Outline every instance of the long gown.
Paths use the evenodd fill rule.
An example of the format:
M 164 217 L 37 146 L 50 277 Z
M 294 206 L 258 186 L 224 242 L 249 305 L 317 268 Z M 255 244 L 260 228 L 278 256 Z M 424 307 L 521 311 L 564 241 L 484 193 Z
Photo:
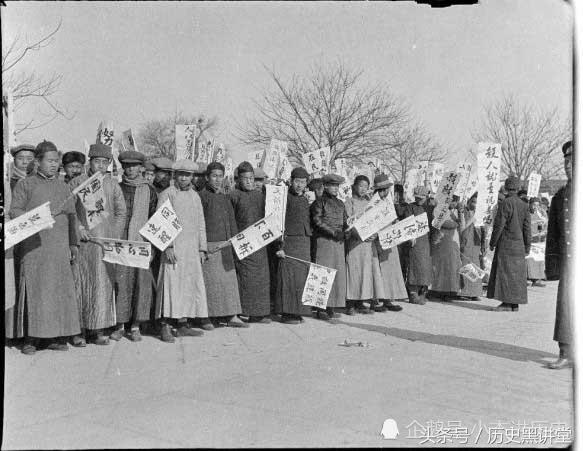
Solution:
M 474 224 L 474 216 L 475 212 L 469 210 L 464 213 L 465 217 L 465 229 L 462 230 L 460 236 L 460 248 L 462 256 L 462 265 L 472 262 L 479 268 L 480 266 L 480 260 L 481 248 L 485 246 L 485 234 L 484 227 L 476 227 Z M 460 275 L 460 281 L 461 289 L 459 295 L 467 297 L 477 297 L 481 296 L 483 291 L 482 286 L 482 280 L 473 282 Z
M 450 218 L 444 221 L 440 229 L 443 235 L 440 241 L 432 246 L 432 282 L 431 289 L 433 292 L 446 293 L 452 293 L 456 294 L 459 290 L 459 270 L 462 266 L 460 254 L 459 238 L 457 216 L 452 209 L 450 211 Z
M 384 298 L 384 291 L 381 284 L 375 284 L 374 277 L 380 278 L 380 268 L 376 268 L 377 270 L 373 272 L 373 247 L 374 243 L 371 241 L 367 242 L 360 239 L 356 230 L 352 228 L 352 233 L 350 237 L 346 242 L 347 255 L 346 256 L 346 270 L 347 292 L 346 298 L 349 300 L 369 300 L 375 298 Z M 345 201 L 345 206 L 348 217 L 354 217 L 363 213 L 369 203 L 368 199 L 364 198 L 351 197 Z

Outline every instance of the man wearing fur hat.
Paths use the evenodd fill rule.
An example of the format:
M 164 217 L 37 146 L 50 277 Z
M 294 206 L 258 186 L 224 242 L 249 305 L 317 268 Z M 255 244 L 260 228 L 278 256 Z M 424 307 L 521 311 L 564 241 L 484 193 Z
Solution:
M 75 178 L 83 174 L 85 169 L 84 166 L 86 161 L 86 157 L 83 153 L 75 151 L 71 151 L 65 153 L 62 158 L 62 165 L 65 172 L 65 177 L 64 179 L 65 183 L 69 183 Z
M 531 234 L 530 213 L 527 204 L 516 195 L 519 189 L 519 179 L 514 176 L 509 176 L 504 185 L 508 196 L 499 204 L 494 221 L 490 243 L 490 250 L 495 251 L 488 286 L 487 297 L 497 299 L 503 302 L 493 311 L 518 311 L 519 304 L 527 304 L 527 280 L 525 256 L 529 254 L 531 245 Z

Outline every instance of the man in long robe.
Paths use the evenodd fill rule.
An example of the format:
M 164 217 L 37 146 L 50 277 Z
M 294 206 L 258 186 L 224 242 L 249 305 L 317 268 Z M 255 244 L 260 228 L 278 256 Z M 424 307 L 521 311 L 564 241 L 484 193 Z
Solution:
M 126 219 L 126 207 L 124 197 L 119 184 L 106 172 L 112 158 L 112 151 L 110 147 L 100 143 L 91 145 L 89 151 L 89 168 L 88 173 L 74 178 L 70 184 L 72 190 L 79 186 L 92 176 L 99 172 L 105 175 L 102 181 L 103 190 L 105 197 L 104 214 L 101 222 L 90 229 L 86 219 L 87 212 L 78 196 L 76 200 L 77 213 L 81 238 L 81 245 L 77 264 L 78 270 L 77 281 L 81 295 L 81 325 L 87 332 L 87 336 L 97 345 L 109 345 L 109 339 L 105 334 L 104 330 L 116 325 L 114 289 L 115 279 L 115 265 L 103 261 L 103 252 L 99 243 L 90 238 L 108 238 L 119 239 Z
M 116 306 L 116 328 L 109 338 L 118 341 L 125 335 L 125 323 L 129 323 L 131 328 L 129 335 L 131 341 L 141 341 L 140 324 L 152 320 L 152 302 L 155 282 L 151 270 L 147 269 L 117 265 L 116 270 L 116 289 L 117 293 Z M 139 231 L 156 211 L 157 199 L 156 191 L 141 175 L 140 169 L 145 159 L 144 155 L 135 151 L 120 152 L 119 159 L 123 169 L 123 175 L 120 184 L 127 210 L 126 218 L 120 239 L 134 241 L 145 241 Z
M 242 311 L 242 315 L 249 317 L 249 322 L 270 323 L 270 277 L 267 253 L 267 248 L 263 247 L 242 260 L 236 259 L 236 263 Z M 265 197 L 263 193 L 255 189 L 254 178 L 254 169 L 249 162 L 244 161 L 237 167 L 237 188 L 229 195 L 234 212 L 239 233 L 265 216 Z
M 574 237 L 572 222 L 575 216 L 573 211 L 575 204 L 573 197 L 572 171 L 574 148 L 571 141 L 567 141 L 562 147 L 567 184 L 558 191 L 552 199 L 549 214 L 549 219 L 546 242 L 545 269 L 547 280 L 559 280 L 557 297 L 555 326 L 553 339 L 559 344 L 559 356 L 558 360 L 548 365 L 550 369 L 561 369 L 572 365 L 574 340 L 573 333 L 573 313 L 572 300 L 569 295 L 569 291 L 573 278 L 573 260 L 574 254 L 572 245 Z
M 207 299 L 203 275 L 202 264 L 207 258 L 206 228 L 203 209 L 199 195 L 192 188 L 192 179 L 196 164 L 188 160 L 178 160 L 173 165 L 175 183 L 161 193 L 158 198 L 158 209 L 169 200 L 183 229 L 176 238 L 165 250 L 162 257 L 157 289 L 156 318 L 161 318 L 161 340 L 167 342 L 174 342 L 170 325 L 170 320 L 177 320 L 177 336 L 200 336 L 204 332 L 192 328 L 188 323 L 188 319 L 200 318 L 208 319 Z
M 500 300 L 501 304 L 492 310 L 497 311 L 518 311 L 519 304 L 527 304 L 527 278 L 525 257 L 529 254 L 531 245 L 531 232 L 530 215 L 527 204 L 517 196 L 519 181 L 517 177 L 511 175 L 504 184 L 508 196 L 499 204 L 494 222 L 489 246 L 491 250 L 495 250 L 488 285 L 487 297 Z
M 38 161 L 38 169 L 35 175 L 21 180 L 16 184 L 13 194 L 10 215 L 13 219 L 49 201 L 51 213 L 55 222 L 51 228 L 40 231 L 21 242 L 21 264 L 17 327 L 26 338 L 25 344 L 22 350 L 24 354 L 34 354 L 42 339 L 50 339 L 49 349 L 63 351 L 68 351 L 67 338 L 80 333 L 79 315 L 71 268 L 71 260 L 77 259 L 79 244 L 75 207 L 69 186 L 57 178 L 60 159 L 56 146 L 50 142 L 44 141 L 38 145 L 35 151 L 35 157 Z

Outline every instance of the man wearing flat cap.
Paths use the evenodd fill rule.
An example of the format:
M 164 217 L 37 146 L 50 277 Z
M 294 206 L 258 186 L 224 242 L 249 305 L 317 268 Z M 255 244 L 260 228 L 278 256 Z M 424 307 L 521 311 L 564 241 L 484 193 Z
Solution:
M 14 190 L 16 183 L 20 180 L 25 178 L 30 172 L 29 167 L 35 159 L 35 146 L 28 144 L 22 144 L 10 149 L 11 154 L 14 160 L 11 168 L 10 183 L 11 190 Z
M 346 271 L 344 242 L 346 237 L 347 223 L 348 217 L 344 203 L 338 198 L 339 186 L 346 179 L 335 174 L 327 174 L 322 179 L 324 190 L 323 196 L 313 202 L 310 208 L 311 221 L 316 239 L 315 252 L 315 262 L 320 265 L 326 266 L 337 270 L 330 295 L 328 301 L 326 310 L 318 310 L 316 316 L 320 319 L 326 320 L 339 317 L 339 313 L 335 312 L 334 308 L 344 308 L 346 304 Z
M 159 194 L 170 186 L 172 178 L 173 170 L 173 162 L 167 158 L 163 157 L 159 157 L 151 160 L 150 159 L 150 163 L 155 166 L 154 177 L 152 184 L 156 190 L 157 194 Z
M 62 165 L 65 172 L 65 177 L 64 179 L 65 183 L 69 183 L 75 178 L 83 174 L 84 170 L 84 166 L 86 161 L 86 157 L 83 153 L 75 151 L 71 151 L 64 154 L 62 158 Z
M 76 285 L 79 290 L 79 302 L 81 314 L 81 328 L 85 330 L 85 337 L 80 336 L 74 337 L 73 342 L 74 346 L 85 346 L 87 339 L 98 345 L 109 345 L 109 340 L 107 330 L 116 325 L 114 290 L 116 266 L 103 261 L 103 252 L 99 243 L 89 241 L 90 237 L 98 237 L 120 239 L 126 218 L 126 203 L 119 183 L 107 173 L 107 169 L 112 159 L 112 147 L 99 143 L 90 145 L 88 154 L 89 160 L 89 168 L 86 174 L 81 175 L 70 181 L 71 189 L 75 189 L 96 173 L 100 173 L 104 175 L 102 182 L 103 190 L 105 196 L 104 211 L 108 214 L 102 216 L 102 221 L 90 229 L 87 222 L 85 209 L 80 199 L 76 197 L 76 207 L 81 237 L 81 242 L 78 261 L 73 266 Z
M 263 169 L 261 168 L 255 168 L 254 171 L 254 179 L 255 189 L 261 192 L 264 192 L 264 187 L 266 183 L 267 179 L 267 175 Z
M 202 267 L 207 257 L 207 249 L 206 228 L 203 207 L 198 193 L 192 189 L 192 180 L 196 165 L 192 160 L 177 160 L 173 166 L 175 183 L 161 193 L 158 198 L 158 209 L 169 200 L 182 227 L 182 231 L 166 249 L 162 255 L 160 271 L 158 278 L 155 317 L 161 320 L 161 340 L 167 342 L 175 342 L 171 332 L 170 321 L 176 321 L 177 336 L 201 336 L 203 332 L 192 327 L 188 320 L 199 319 L 206 330 L 214 329 L 208 318 L 207 298 Z
M 140 325 L 151 319 L 150 313 L 153 299 L 153 276 L 151 270 L 140 268 L 118 265 L 116 270 L 117 284 L 116 317 L 116 326 L 109 338 L 118 341 L 125 335 L 125 324 L 130 325 L 129 338 L 133 341 L 141 341 Z M 120 239 L 134 241 L 145 241 L 139 231 L 156 211 L 157 201 L 157 194 L 155 189 L 142 177 L 140 169 L 146 159 L 142 153 L 135 151 L 125 151 L 120 153 L 118 158 L 123 170 L 122 180 L 120 185 L 127 208 L 127 212 Z
M 487 297 L 500 300 L 501 304 L 492 310 L 497 311 L 518 311 L 519 305 L 527 303 L 527 277 L 525 257 L 530 253 L 531 241 L 531 220 L 528 205 L 517 196 L 520 185 L 518 177 L 510 176 L 506 180 L 504 185 L 508 195 L 499 205 L 497 209 L 490 240 L 490 250 L 495 250 L 488 285 Z
M 573 360 L 573 347 L 574 343 L 573 330 L 573 312 L 572 301 L 569 295 L 569 291 L 573 275 L 573 246 L 574 232 L 573 225 L 574 211 L 572 175 L 574 149 L 572 141 L 568 141 L 562 147 L 567 184 L 561 188 L 552 198 L 549 212 L 545 256 L 545 269 L 547 280 L 559 280 L 557 299 L 554 335 L 553 339 L 558 342 L 559 350 L 559 356 L 558 360 L 549 364 L 550 369 L 560 369 L 572 366 Z

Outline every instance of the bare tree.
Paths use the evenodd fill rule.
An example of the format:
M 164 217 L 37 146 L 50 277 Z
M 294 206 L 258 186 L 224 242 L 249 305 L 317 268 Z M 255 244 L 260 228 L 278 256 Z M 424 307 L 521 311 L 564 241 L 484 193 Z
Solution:
M 476 141 L 498 142 L 502 144 L 502 157 L 503 171 L 506 175 L 513 174 L 523 181 L 533 172 L 540 173 L 544 181 L 560 175 L 562 166 L 561 155 L 557 150 L 564 141 L 571 135 L 569 122 L 561 118 L 556 109 L 548 110 L 537 109 L 533 105 L 520 103 L 515 96 L 505 96 L 499 100 L 484 107 L 484 115 L 478 129 L 472 133 Z
M 346 158 L 363 157 L 379 151 L 385 134 L 401 124 L 406 116 L 407 110 L 404 105 L 381 86 L 366 86 L 362 81 L 363 72 L 348 69 L 341 62 L 326 67 L 316 66 L 306 78 L 294 74 L 288 83 L 276 72 L 265 67 L 274 86 L 263 94 L 260 100 L 254 100 L 257 112 L 255 117 L 247 120 L 245 125 L 239 127 L 239 138 L 246 144 L 268 144 L 272 138 L 287 141 L 291 159 L 297 161 L 301 161 L 301 155 L 308 151 L 327 146 L 331 148 L 331 162 L 338 158 Z
M 389 173 L 394 179 L 403 182 L 406 178 L 408 170 L 412 168 L 415 163 L 422 161 L 427 161 L 444 163 L 444 152 L 439 144 L 434 137 L 427 132 L 423 125 L 417 124 L 393 129 L 385 138 L 385 150 L 381 151 L 378 156 L 387 164 Z
M 15 135 L 27 130 L 39 128 L 53 121 L 58 117 L 63 117 L 70 120 L 73 116 L 67 114 L 65 110 L 57 104 L 54 98 L 61 85 L 63 75 L 55 74 L 48 76 L 40 75 L 35 72 L 18 71 L 19 66 L 31 52 L 37 52 L 50 45 L 61 26 L 61 21 L 54 29 L 46 35 L 31 43 L 19 34 L 3 48 L 2 63 L 2 79 L 4 87 L 12 92 L 15 112 L 31 101 L 41 101 L 48 109 L 49 113 L 40 117 L 34 117 L 23 123 L 15 123 Z
M 181 112 L 176 112 L 172 117 L 165 119 L 161 119 L 149 120 L 139 129 L 137 134 L 139 144 L 143 152 L 148 155 L 155 156 L 164 156 L 171 159 L 175 158 L 176 153 L 175 126 L 178 124 L 196 124 L 198 131 L 196 138 L 195 153 L 195 157 L 197 156 L 200 142 L 205 139 L 209 138 L 212 133 L 218 124 L 218 119 L 215 117 L 208 119 L 202 115 L 187 115 Z

